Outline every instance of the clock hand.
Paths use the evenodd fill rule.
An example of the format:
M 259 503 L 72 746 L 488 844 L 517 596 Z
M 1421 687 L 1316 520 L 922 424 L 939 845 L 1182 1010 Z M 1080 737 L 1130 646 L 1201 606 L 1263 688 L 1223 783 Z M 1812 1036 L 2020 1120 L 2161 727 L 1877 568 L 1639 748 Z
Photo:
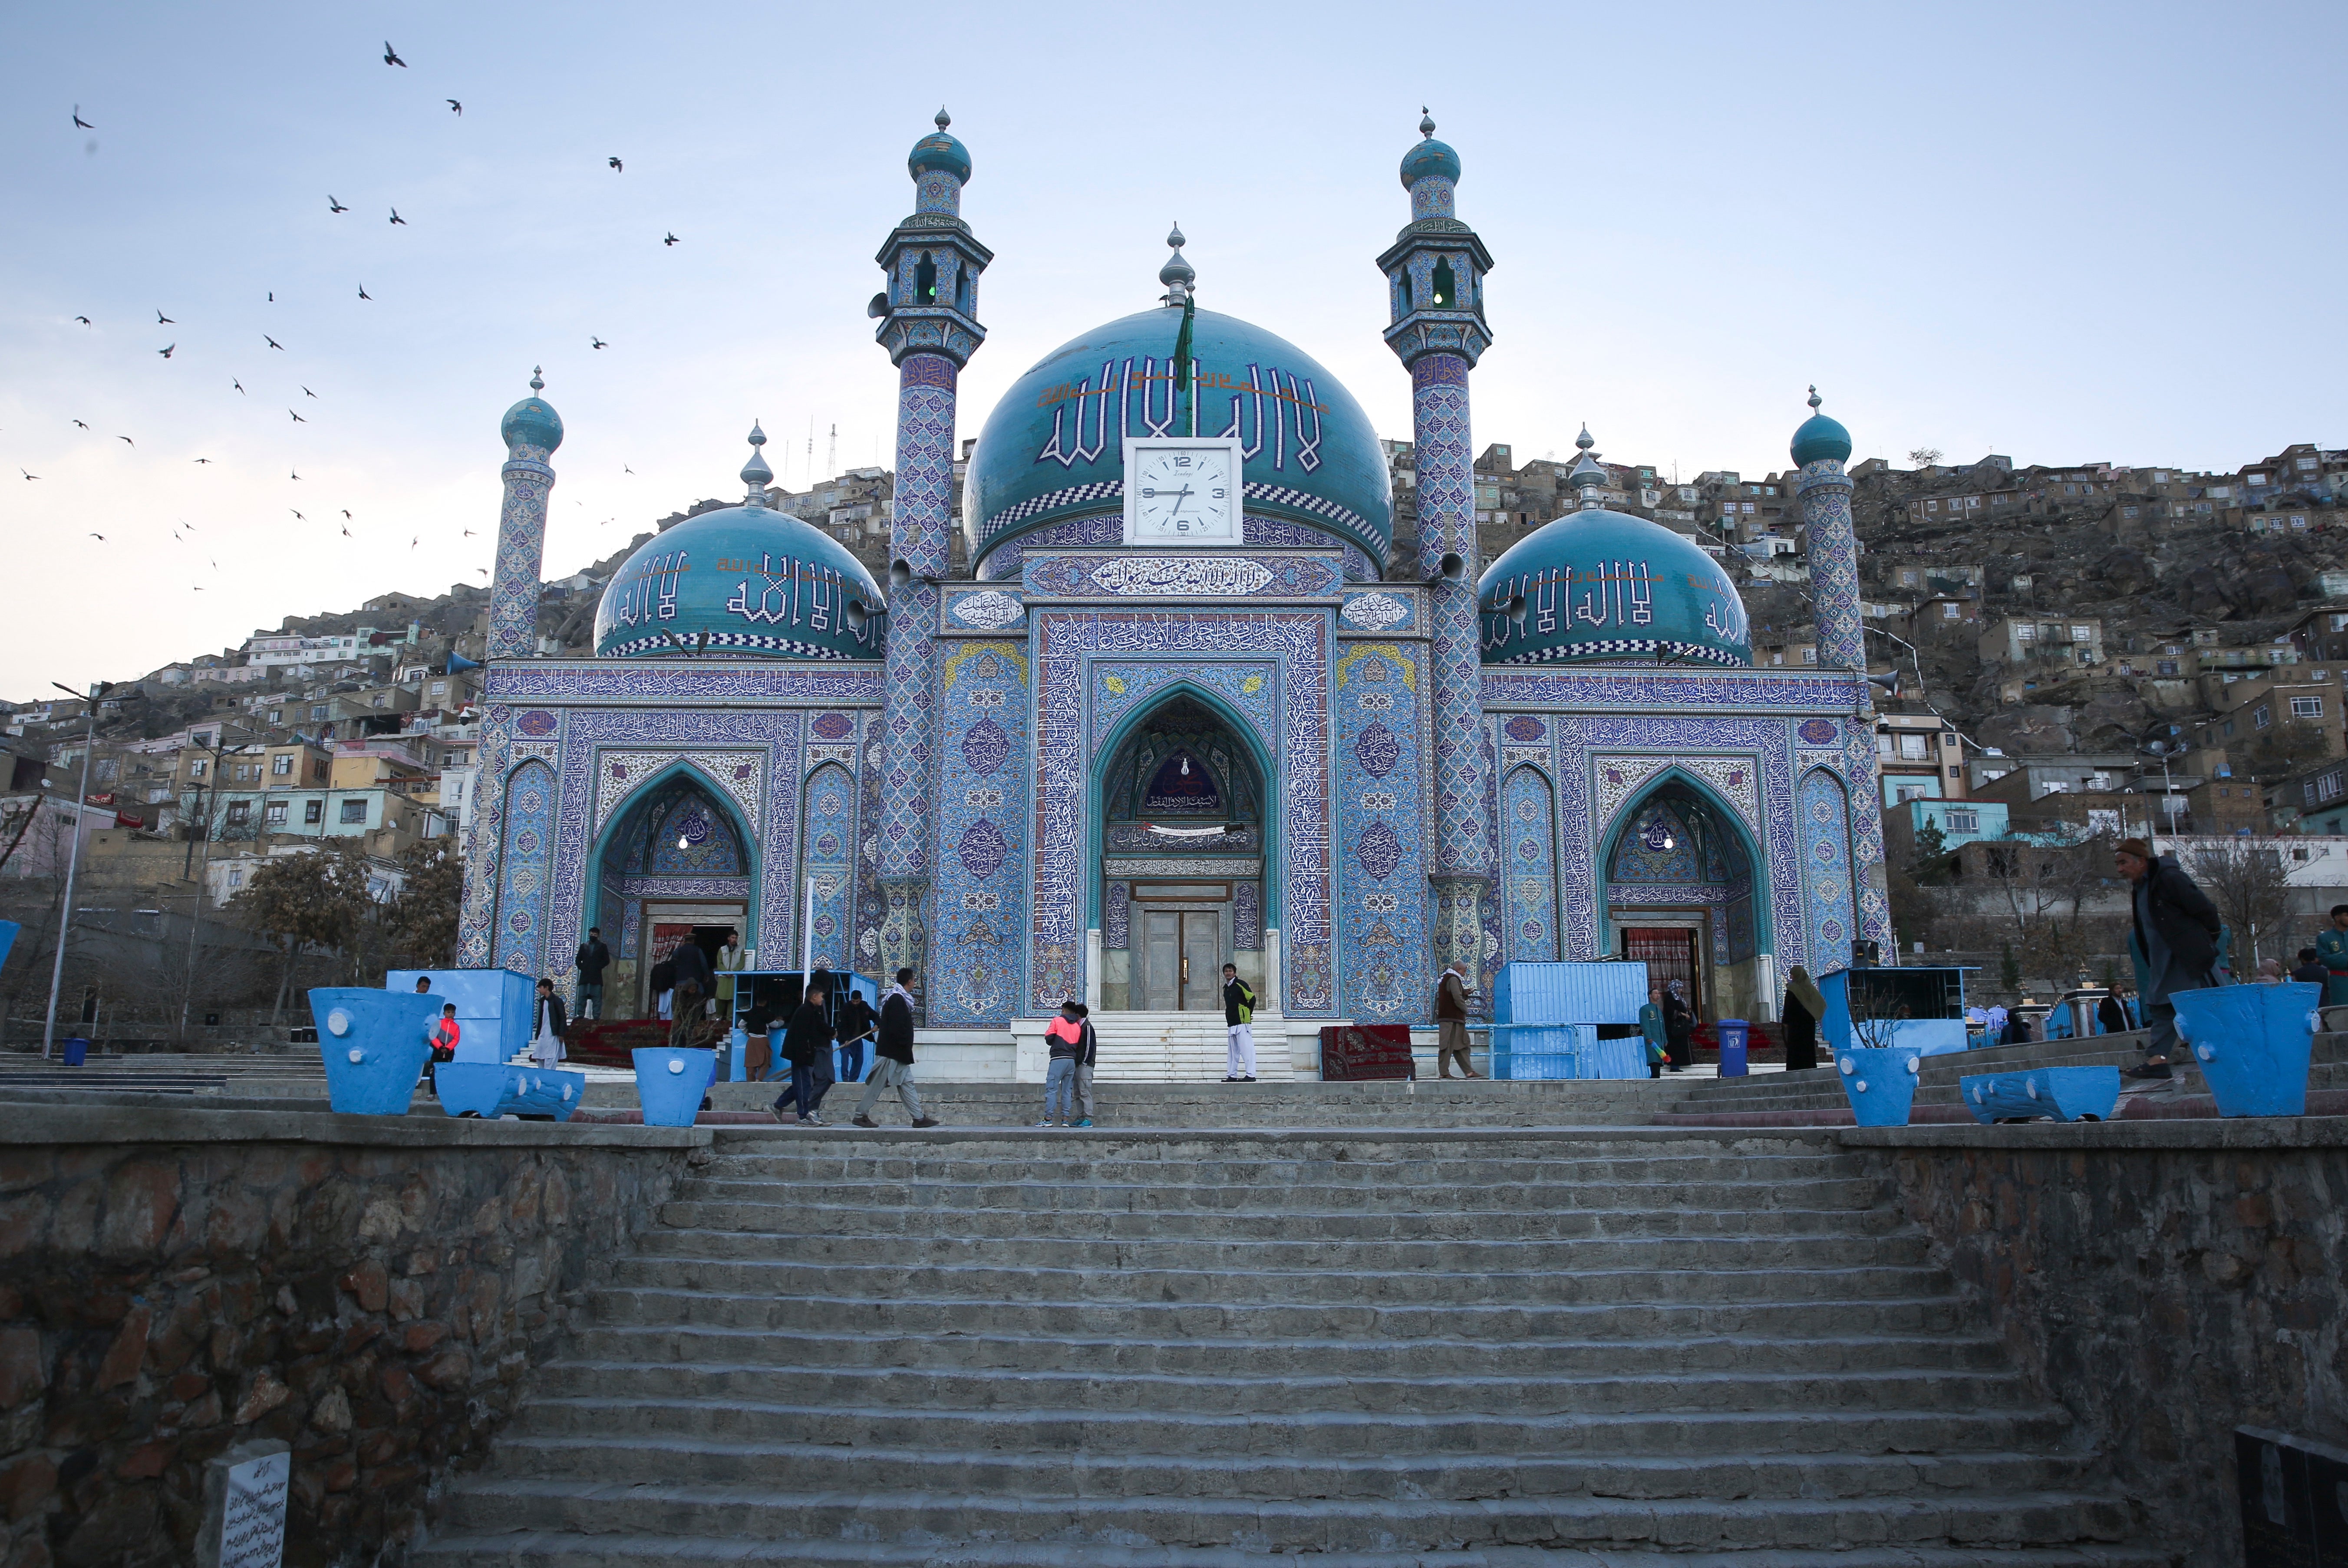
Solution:
M 1194 492 L 1186 485 L 1181 490 L 1171 492 L 1176 497 L 1176 503 L 1172 512 L 1168 515 L 1169 518 L 1179 512 L 1183 500 Z

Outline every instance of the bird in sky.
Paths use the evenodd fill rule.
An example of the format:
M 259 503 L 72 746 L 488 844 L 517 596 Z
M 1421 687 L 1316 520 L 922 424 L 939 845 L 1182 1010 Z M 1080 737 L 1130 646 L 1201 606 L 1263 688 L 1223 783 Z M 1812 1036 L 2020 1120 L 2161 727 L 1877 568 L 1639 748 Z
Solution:
M 475 530 L 468 528 L 461 531 L 464 537 L 474 537 Z
M 135 442 L 129 437 L 126 436 L 117 437 L 135 448 Z
M 201 585 L 191 585 L 191 591 L 203 591 Z
M 265 298 L 267 302 L 273 302 L 273 291 L 270 291 L 266 292 Z
M 358 297 L 364 301 L 372 301 L 372 296 L 365 290 L 363 281 L 358 286 Z
M 74 319 L 88 327 L 93 325 L 91 319 L 84 315 L 77 315 Z
M 340 530 L 342 537 L 348 538 L 354 538 L 347 526 L 343 526 Z
M 294 480 L 298 481 L 301 477 L 297 472 L 290 472 L 290 477 Z
M 78 108 L 77 104 L 73 107 L 72 117 L 72 122 L 77 128 L 88 129 L 96 128 L 93 125 L 82 119 L 78 114 Z
M 317 395 L 305 385 L 301 388 L 307 396 L 316 400 Z
M 160 350 L 157 351 L 160 356 L 167 359 L 170 358 L 176 347 L 176 342 Z
M 613 156 L 607 159 L 608 165 L 613 171 L 623 171 L 623 160 L 618 156 Z
M 623 473 L 633 475 L 633 468 L 623 464 Z
M 264 333 L 264 342 L 272 348 L 283 352 L 283 345 L 268 335 Z
M 245 390 L 241 386 L 241 381 L 232 378 L 232 387 L 241 394 L 244 394 Z
M 486 577 L 489 575 L 489 569 L 485 568 L 477 568 L 476 569 L 482 575 Z
M 347 508 L 341 509 L 341 514 L 346 521 L 352 519 L 352 514 Z
M 100 540 L 101 542 L 105 539 L 105 536 L 95 532 L 91 532 L 88 537 Z
M 390 210 L 389 222 L 394 225 L 407 226 L 406 220 L 397 214 L 396 207 L 392 207 Z
M 174 320 L 164 315 L 158 309 L 157 317 L 159 324 L 177 324 Z
M 294 423 L 306 422 L 306 420 L 296 412 L 289 408 L 288 412 L 290 416 Z
M 329 193 L 330 213 L 342 213 L 349 210 L 346 206 L 340 204 L 335 197 Z
M 303 513 L 298 510 L 299 509 L 288 508 L 298 520 L 306 520 Z
M 663 242 L 666 246 L 672 247 L 680 241 L 677 236 L 672 231 L 667 233 Z
M 452 97 L 446 100 L 454 113 L 461 117 L 463 108 L 460 101 Z
M 385 44 L 384 60 L 386 65 L 407 68 L 407 62 L 398 56 L 393 46 L 387 40 Z
M 591 348 L 600 350 L 609 345 L 604 341 L 591 333 Z
M 212 460 L 207 457 L 201 457 L 191 460 L 193 463 L 201 465 L 207 465 L 211 464 Z
M 420 536 L 412 537 L 411 543 L 411 549 L 416 548 L 420 542 Z
M 70 421 L 77 426 L 86 430 L 91 428 L 87 423 L 82 421 L 77 418 L 74 418 Z
M 34 476 L 20 467 L 20 472 L 26 480 L 30 481 L 38 479 L 39 476 Z

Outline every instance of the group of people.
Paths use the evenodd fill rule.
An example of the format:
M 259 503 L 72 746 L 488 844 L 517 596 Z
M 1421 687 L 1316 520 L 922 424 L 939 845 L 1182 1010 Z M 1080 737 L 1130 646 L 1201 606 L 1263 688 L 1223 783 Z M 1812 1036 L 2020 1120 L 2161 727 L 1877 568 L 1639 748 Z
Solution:
M 916 1129 L 940 1125 L 925 1113 L 913 1078 L 914 1019 L 911 990 L 915 970 L 904 966 L 881 997 L 878 1012 L 851 990 L 833 1008 L 834 978 L 822 969 L 810 973 L 799 1001 L 784 1021 L 762 997 L 745 1020 L 748 1034 L 764 1047 L 747 1066 L 753 1078 L 772 1078 L 788 1070 L 790 1081 L 770 1108 L 777 1122 L 813 1126 L 828 1125 L 819 1113 L 822 1101 L 839 1078 L 863 1079 L 866 1090 L 850 1123 L 865 1129 L 878 1126 L 870 1115 L 884 1093 L 893 1090 Z M 875 1054 L 870 1072 L 865 1074 L 863 1056 L 868 1042 Z

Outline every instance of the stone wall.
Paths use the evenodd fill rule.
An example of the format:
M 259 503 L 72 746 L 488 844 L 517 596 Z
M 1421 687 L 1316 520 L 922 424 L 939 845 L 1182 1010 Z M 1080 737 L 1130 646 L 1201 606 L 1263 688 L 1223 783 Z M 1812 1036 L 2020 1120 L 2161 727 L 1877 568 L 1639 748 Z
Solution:
M 707 1160 L 707 1132 L 310 1113 L 0 1105 L 0 1564 L 15 1568 L 134 1568 L 193 1561 L 205 1460 L 240 1440 L 277 1437 L 294 1449 L 287 1568 L 397 1562 L 429 1517 L 438 1481 L 452 1468 L 477 1462 L 517 1399 L 523 1372 L 559 1343 L 592 1278 L 621 1254 L 690 1163 Z
M 2146 1512 L 2149 1539 L 2175 1543 L 2191 1568 L 2230 1568 L 2242 1562 L 2231 1431 L 2239 1424 L 2270 1427 L 2340 1445 L 2348 1435 L 2348 1122 L 2280 1120 L 1857 1130 L 1838 1134 L 1845 1143 L 1887 1150 L 1907 1214 L 1934 1235 L 1947 1266 L 1980 1298 L 2026 1371 L 2075 1415 L 2081 1441 L 2108 1454 L 2116 1479 Z

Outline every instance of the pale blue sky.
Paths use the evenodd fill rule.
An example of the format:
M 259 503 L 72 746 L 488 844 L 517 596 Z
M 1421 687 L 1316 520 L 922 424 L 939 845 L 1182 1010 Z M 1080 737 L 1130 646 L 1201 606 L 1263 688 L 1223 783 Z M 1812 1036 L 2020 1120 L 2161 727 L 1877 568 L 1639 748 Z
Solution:
M 1345 379 L 1384 436 L 1408 436 L 1407 380 L 1380 341 L 1385 302 L 1372 260 L 1408 216 L 1395 171 L 1426 102 L 1465 163 L 1459 206 L 1498 259 L 1487 302 L 1497 340 L 1475 382 L 1475 436 L 1529 457 L 1567 448 L 1584 417 L 1610 458 L 1701 468 L 1777 469 L 1812 380 L 1868 456 L 1931 445 L 1953 456 L 2232 467 L 2296 439 L 2342 443 L 2342 205 L 2329 180 L 2344 138 L 2337 75 L 2348 11 L 2337 5 L 994 6 L 620 5 L 14 5 L 0 26 L 0 513 L 15 579 L 0 630 L 0 695 L 128 676 L 375 593 L 482 580 L 496 520 L 499 415 L 540 363 L 566 425 L 547 569 L 569 572 L 697 497 L 734 495 L 749 420 L 762 418 L 795 488 L 839 425 L 839 466 L 891 461 L 894 379 L 861 308 L 880 281 L 870 256 L 911 200 L 903 157 L 942 98 L 976 165 L 963 212 L 996 255 L 981 299 L 991 338 L 963 379 L 962 435 L 974 435 L 1000 388 L 1064 339 L 1152 302 L 1169 220 L 1186 229 L 1203 302 L 1288 336 Z

